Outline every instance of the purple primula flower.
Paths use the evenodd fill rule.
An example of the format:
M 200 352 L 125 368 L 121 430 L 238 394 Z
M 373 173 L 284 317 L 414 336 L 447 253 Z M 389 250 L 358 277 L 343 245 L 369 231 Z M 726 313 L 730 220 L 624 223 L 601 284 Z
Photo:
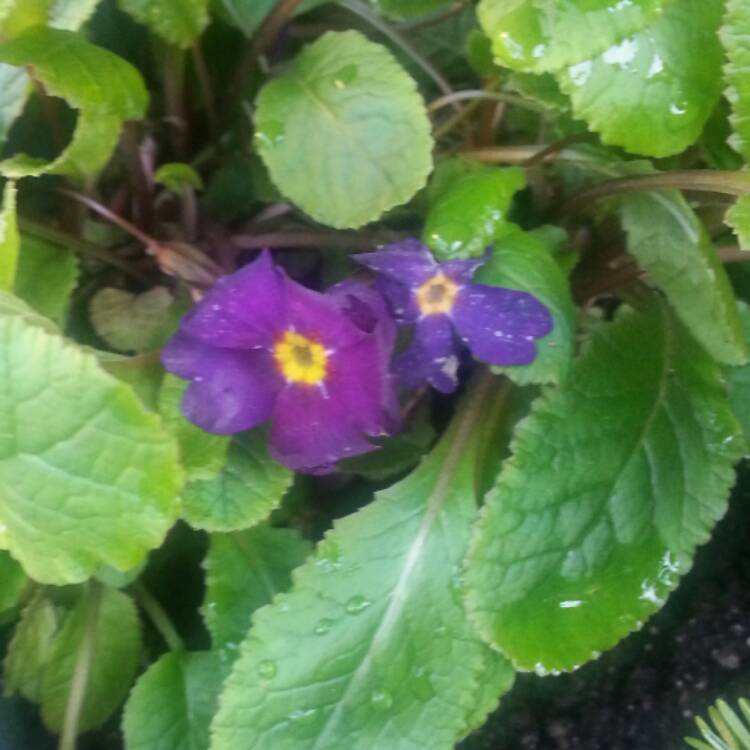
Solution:
M 450 393 L 456 389 L 460 347 L 457 337 L 465 344 L 476 358 L 495 365 L 522 365 L 531 363 L 536 357 L 535 339 L 547 335 L 552 329 L 552 318 L 547 308 L 531 294 L 515 290 L 473 283 L 472 276 L 485 259 L 459 260 L 438 263 L 426 246 L 415 238 L 388 245 L 381 250 L 356 256 L 356 260 L 380 274 L 378 285 L 386 297 L 397 320 L 403 324 L 415 324 L 414 337 L 408 349 L 395 360 L 394 369 L 404 387 L 415 388 L 427 382 L 441 392 Z
M 191 381 L 181 405 L 186 417 L 210 433 L 235 434 L 271 419 L 269 446 L 274 458 L 292 469 L 314 473 L 329 471 L 337 460 L 375 449 L 366 437 L 382 435 L 398 426 L 398 408 L 388 368 L 396 329 L 378 293 L 362 285 L 343 286 L 326 295 L 312 291 L 289 279 L 272 261 L 266 250 L 255 262 L 220 280 L 183 319 L 179 330 L 167 345 L 161 357 L 167 370 Z

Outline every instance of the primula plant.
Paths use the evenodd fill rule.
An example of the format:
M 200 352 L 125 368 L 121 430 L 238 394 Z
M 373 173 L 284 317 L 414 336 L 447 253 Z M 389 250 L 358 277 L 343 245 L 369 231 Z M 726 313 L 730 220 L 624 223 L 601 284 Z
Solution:
M 3 654 L 0 747 L 153 750 L 447 750 L 471 739 L 524 671 L 541 684 L 599 658 L 660 610 L 725 512 L 750 427 L 750 2 L 732 0 L 0 0 L 0 650 Z

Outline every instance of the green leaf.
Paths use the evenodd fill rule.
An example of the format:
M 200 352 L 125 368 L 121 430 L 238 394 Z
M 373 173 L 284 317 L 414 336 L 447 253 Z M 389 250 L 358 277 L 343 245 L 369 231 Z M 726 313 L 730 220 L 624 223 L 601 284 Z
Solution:
M 0 438 L 0 544 L 6 547 L 32 577 L 42 582 L 57 584 L 81 582 L 104 563 L 124 571 L 137 565 L 149 550 L 160 544 L 177 513 L 177 496 L 181 480 L 175 443 L 162 429 L 157 417 L 145 412 L 131 389 L 100 370 L 94 357 L 14 316 L 0 317 L 0 424 L 4 425 Z
M 54 28 L 72 31 L 76 31 L 82 27 L 92 16 L 100 0 L 55 0 L 49 14 L 49 25 Z
M 225 687 L 213 726 L 212 750 L 234 750 L 239 747 L 280 750 L 357 750 L 368 748 L 448 750 L 473 721 L 483 671 L 491 655 L 474 634 L 460 603 L 461 562 L 476 509 L 475 467 L 486 415 L 494 412 L 491 402 L 505 394 L 493 378 L 484 378 L 435 449 L 411 476 L 377 495 L 373 503 L 335 524 L 310 560 L 294 572 L 292 591 L 276 596 L 274 603 L 255 612 L 251 629 Z
M 724 77 L 727 85 L 726 96 L 732 107 L 731 123 L 734 129 L 734 133 L 729 142 L 743 156 L 746 161 L 750 163 L 750 47 L 747 40 L 750 35 L 750 7 L 745 0 L 727 0 L 726 11 L 720 31 L 720 37 L 724 47 L 728 61 L 724 67 Z
M 547 391 L 517 430 L 511 457 L 504 465 L 494 489 L 488 494 L 466 563 L 467 610 L 482 636 L 521 668 L 542 673 L 572 669 L 609 648 L 658 609 L 690 564 L 696 546 L 706 541 L 715 522 L 724 514 L 733 478 L 732 467 L 744 451 L 738 424 L 730 410 L 720 369 L 659 302 L 646 313 L 626 312 L 614 324 L 602 324 L 588 351 L 575 364 L 561 389 Z
M 158 183 L 163 185 L 169 190 L 177 194 L 182 194 L 186 189 L 202 190 L 204 186 L 200 175 L 191 165 L 184 163 L 176 162 L 163 164 L 158 168 L 154 174 L 154 180 Z
M 81 732 L 98 727 L 111 716 L 123 701 L 136 675 L 141 648 L 141 634 L 136 608 L 131 599 L 120 591 L 101 587 L 97 584 L 86 590 L 69 613 L 51 644 L 49 658 L 44 670 L 41 693 L 42 717 L 46 726 L 53 731 L 59 731 L 62 726 L 74 676 L 77 656 L 82 641 L 90 638 L 93 643 L 87 685 L 78 726 Z
M 64 98 L 72 108 L 80 111 L 72 141 L 57 159 L 47 162 L 21 154 L 0 162 L 0 172 L 9 177 L 31 176 L 49 173 L 78 176 L 95 174 L 108 160 L 117 142 L 122 121 L 143 118 L 148 102 L 148 95 L 139 72 L 126 61 L 107 50 L 89 43 L 80 34 L 43 27 L 33 27 L 19 36 L 0 45 L 0 62 L 18 66 L 29 66 L 50 95 Z
M 25 70 L 0 62 L 0 146 L 4 143 L 15 120 L 21 115 L 30 89 L 30 80 Z
M 6 552 L 0 550 L 0 613 L 12 608 L 17 604 L 28 582 L 25 573 L 19 564 Z
M 265 520 L 280 503 L 285 493 L 292 483 L 293 473 L 273 460 L 268 453 L 265 429 L 256 429 L 235 438 L 230 447 L 226 466 L 215 478 L 188 482 L 183 493 L 183 516 L 193 528 L 211 531 L 234 531 L 249 528 Z
M 227 21 L 242 31 L 248 37 L 252 36 L 274 5 L 277 0 L 214 0 L 218 10 Z M 306 12 L 331 0 L 304 0 L 295 11 L 295 15 Z
M 39 702 L 41 698 L 41 691 L 44 669 L 50 658 L 55 635 L 58 630 L 60 622 L 59 613 L 44 591 L 39 589 L 24 609 L 10 641 L 5 659 L 3 676 L 5 696 L 18 692 L 32 702 Z
M 722 51 L 717 35 L 723 7 L 723 0 L 684 0 L 668 3 L 662 15 L 646 29 L 611 47 L 595 58 L 580 57 L 578 62 L 559 72 L 557 77 L 563 92 L 570 96 L 574 115 L 586 121 L 590 129 L 598 133 L 604 143 L 620 146 L 633 153 L 662 157 L 679 153 L 696 141 L 720 96 Z
M 454 180 L 434 197 L 426 217 L 422 238 L 440 260 L 463 259 L 481 256 L 493 241 L 501 226 L 507 222 L 507 214 L 514 194 L 526 185 L 524 172 L 519 168 L 482 167 L 468 171 Z
M 211 434 L 201 429 L 189 421 L 182 415 L 181 408 L 182 397 L 189 383 L 168 373 L 163 380 L 159 396 L 159 412 L 163 419 L 165 427 L 176 439 L 179 447 L 182 466 L 189 480 L 210 479 L 216 476 L 226 464 L 230 440 L 228 436 Z
M 513 225 L 508 225 L 504 233 L 498 236 L 493 253 L 475 275 L 474 280 L 479 283 L 512 288 L 531 293 L 547 306 L 552 314 L 554 325 L 552 332 L 536 343 L 538 356 L 530 365 L 492 368 L 496 371 L 504 373 L 514 381 L 522 385 L 533 383 L 560 383 L 567 373 L 573 355 L 575 340 L 576 312 L 567 279 L 545 242 Z
M 221 663 L 216 653 L 207 652 L 168 652 L 156 661 L 138 680 L 126 704 L 123 722 L 125 750 L 209 750 L 209 728 L 224 675 Z
M 147 410 L 156 412 L 159 394 L 165 374 L 164 369 L 159 358 L 152 353 L 134 356 L 126 356 L 113 353 L 99 351 L 97 355 L 100 366 L 108 373 L 131 387 Z
M 695 337 L 717 361 L 729 364 L 742 364 L 748 359 L 748 345 L 744 338 L 731 285 L 711 243 L 705 228 L 682 196 L 675 191 L 629 194 L 620 200 L 619 214 L 628 236 L 628 250 L 657 285 L 664 291 L 679 317 Z
M 410 18 L 422 16 L 437 12 L 449 5 L 453 0 L 371 0 L 374 5 L 381 14 L 397 19 Z
M 118 0 L 120 7 L 138 21 L 171 44 L 183 48 L 189 47 L 202 33 L 209 21 L 208 6 L 210 0 L 157 0 Z
M 78 264 L 75 255 L 66 248 L 60 246 L 27 234 L 22 234 L 18 267 L 15 284 L 15 293 L 40 314 L 60 323 L 64 320 L 69 301 L 69 297 L 76 285 L 78 277 Z
M 478 7 L 478 17 L 484 32 L 490 37 L 497 64 L 516 70 L 539 73 L 555 71 L 599 54 L 626 37 L 644 29 L 661 11 L 663 0 L 549 0 L 481 0 Z
M 20 239 L 17 223 L 16 208 L 16 187 L 14 182 L 8 180 L 4 186 L 2 209 L 0 213 L 0 290 L 12 291 L 14 287 L 18 262 Z
M 731 405 L 743 429 L 748 446 L 750 447 L 750 363 L 739 367 L 732 367 L 727 370 L 727 383 Z M 745 302 L 738 302 L 738 306 L 745 339 L 750 345 L 750 308 Z
M 430 123 L 415 84 L 386 48 L 369 41 L 359 32 L 329 32 L 303 50 L 282 75 L 264 86 L 257 100 L 256 129 L 257 148 L 281 192 L 317 221 L 339 228 L 357 227 L 378 218 L 383 212 L 410 199 L 423 186 L 432 167 Z
M 467 719 L 462 737 L 481 727 L 485 722 L 490 714 L 498 707 L 501 697 L 509 691 L 513 685 L 515 677 L 514 671 L 509 668 L 507 660 L 503 656 L 488 649 L 483 670 L 478 679 L 479 687 L 474 699 L 474 706 Z
M 18 297 L 5 291 L 0 290 L 0 319 L 10 316 L 21 318 L 27 325 L 39 328 L 53 334 L 60 334 L 59 327 L 49 319 L 39 314 L 35 311 L 25 302 Z
M 230 534 L 211 534 L 209 551 L 204 563 L 206 574 L 206 592 L 202 609 L 203 616 L 212 638 L 212 648 L 222 653 L 227 661 L 235 659 L 237 646 L 245 637 L 250 626 L 251 615 L 259 608 L 271 602 L 276 595 L 290 587 L 292 570 L 302 564 L 310 553 L 311 544 L 294 531 L 261 525 L 255 528 Z
M 173 331 L 171 309 L 175 300 L 167 288 L 158 286 L 140 294 L 134 294 L 113 288 L 103 288 L 91 299 L 89 308 L 91 321 L 98 335 L 112 348 L 119 351 L 147 352 L 160 348 Z
M 725 223 L 733 229 L 741 248 L 746 249 L 750 249 L 750 193 L 740 197 L 736 202 L 728 211 L 725 218 Z

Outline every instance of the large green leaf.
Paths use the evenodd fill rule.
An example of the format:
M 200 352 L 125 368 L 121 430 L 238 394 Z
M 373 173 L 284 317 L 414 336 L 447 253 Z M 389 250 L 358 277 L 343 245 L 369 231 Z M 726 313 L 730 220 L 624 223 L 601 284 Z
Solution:
M 329 32 L 304 50 L 281 76 L 265 85 L 257 99 L 256 144 L 279 190 L 316 220 L 339 228 L 357 227 L 378 218 L 385 210 L 409 200 L 424 184 L 432 167 L 430 123 L 414 82 L 385 47 L 369 41 L 358 32 Z
M 0 613 L 13 607 L 17 604 L 28 582 L 25 573 L 19 564 L 6 552 L 0 550 Z
M 68 305 L 70 295 L 76 285 L 78 277 L 78 265 L 76 256 L 68 249 L 33 236 L 22 233 L 18 267 L 15 284 L 15 293 L 38 312 L 58 322 L 63 322 Z
M 7 181 L 4 188 L 2 207 L 0 211 L 0 290 L 12 291 L 15 282 L 20 242 L 20 238 L 17 224 L 16 207 L 16 186 L 12 181 Z
M 204 563 L 206 574 L 206 592 L 202 609 L 204 618 L 212 637 L 212 648 L 223 653 L 233 660 L 238 644 L 246 637 L 252 613 L 272 601 L 276 594 L 289 589 L 292 570 L 302 564 L 311 551 L 311 544 L 290 529 L 278 529 L 263 525 L 241 532 L 211 535 L 209 551 Z
M 249 37 L 253 34 L 275 4 L 276 0 L 215 0 L 215 4 L 219 13 L 229 22 L 241 30 Z M 331 0 L 304 0 L 295 11 L 296 14 L 306 12 Z
M 162 429 L 157 417 L 145 411 L 130 388 L 101 371 L 94 357 L 16 316 L 0 316 L 0 423 L 3 429 L 0 435 L 0 542 L 21 562 L 29 575 L 43 582 L 61 584 L 83 581 L 103 563 L 124 571 L 138 565 L 148 550 L 158 546 L 176 515 L 180 476 L 175 443 Z
M 49 13 L 49 23 L 52 27 L 65 30 L 75 31 L 81 28 L 89 19 L 93 14 L 100 0 L 54 0 Z
M 125 750 L 209 750 L 209 728 L 224 675 L 221 663 L 216 653 L 207 652 L 169 652 L 156 661 L 138 680 L 126 704 L 123 722 Z
M 87 590 L 68 614 L 52 643 L 42 679 L 41 698 L 42 716 L 47 727 L 57 732 L 61 729 L 75 671 L 77 658 L 83 640 L 91 640 L 92 653 L 85 695 L 79 720 L 79 730 L 84 731 L 99 726 L 111 716 L 124 699 L 135 677 L 141 650 L 141 635 L 137 612 L 132 600 L 122 592 L 97 586 L 94 590 Z
M 480 283 L 517 289 L 533 294 L 548 307 L 552 315 L 554 324 L 552 332 L 536 343 L 538 356 L 530 365 L 493 368 L 498 372 L 502 372 L 519 384 L 538 383 L 559 383 L 564 379 L 573 355 L 575 339 L 576 312 L 567 278 L 554 258 L 550 249 L 541 239 L 510 224 L 497 238 L 493 252 L 488 260 L 475 275 L 474 280 Z
M 660 302 L 646 313 L 625 312 L 615 324 L 602 324 L 588 352 L 576 363 L 561 389 L 546 392 L 518 428 L 511 452 L 481 514 L 466 565 L 467 611 L 485 640 L 508 656 L 518 668 L 543 672 L 573 669 L 614 644 L 659 608 L 690 564 L 696 546 L 706 541 L 716 520 L 724 514 L 733 478 L 732 466 L 743 454 L 741 432 L 729 407 L 721 371 Z
M 122 121 L 144 117 L 148 101 L 148 95 L 139 72 L 125 60 L 103 48 L 91 44 L 80 35 L 72 32 L 37 26 L 0 45 L 0 63 L 33 68 L 35 75 L 50 95 L 64 98 L 71 107 L 80 111 L 72 142 L 54 161 L 48 162 L 20 154 L 0 163 L 0 173 L 12 177 L 56 173 L 76 175 L 93 175 L 106 163 L 117 142 Z
M 285 493 L 292 483 L 293 473 L 270 458 L 266 444 L 266 432 L 262 429 L 257 429 L 236 437 L 229 449 L 227 462 L 221 473 L 211 478 L 188 481 L 183 493 L 183 515 L 190 525 L 198 529 L 227 532 L 249 528 L 265 520 L 280 503 Z
M 742 366 L 729 368 L 727 372 L 727 383 L 731 405 L 743 429 L 748 447 L 750 449 L 750 363 Z M 750 307 L 743 302 L 738 305 L 743 328 L 743 333 L 746 341 L 750 344 Z
M 523 171 L 518 168 L 479 167 L 456 174 L 449 184 L 436 191 L 431 191 L 433 198 L 425 220 L 422 238 L 440 260 L 461 259 L 481 256 L 492 243 L 501 226 L 507 221 L 507 213 L 515 193 L 524 187 L 526 182 Z M 437 168 L 435 174 L 440 184 L 445 182 L 438 173 L 448 171 L 456 172 L 450 161 Z
M 257 749 L 289 750 L 386 748 L 390 750 L 447 749 L 475 722 L 478 699 L 487 707 L 487 698 L 479 699 L 479 680 L 492 655 L 474 634 L 460 603 L 461 562 L 476 509 L 476 462 L 488 415 L 495 413 L 493 401 L 505 394 L 494 378 L 484 378 L 435 449 L 408 478 L 377 495 L 375 502 L 337 523 L 320 544 L 314 557 L 293 573 L 292 591 L 276 596 L 274 603 L 255 612 L 252 627 L 225 687 L 213 728 L 212 750 Z
M 152 31 L 163 38 L 168 42 L 179 47 L 187 48 L 199 37 L 208 23 L 209 19 L 208 9 L 209 0 L 144 0 L 118 0 L 120 7 L 138 21 L 149 27 Z
M 478 9 L 480 24 L 492 43 L 497 63 L 516 70 L 540 73 L 553 71 L 599 54 L 626 37 L 644 29 L 651 20 L 658 16 L 665 0 L 548 0 L 481 0 Z
M 620 146 L 634 153 L 660 157 L 679 153 L 696 141 L 720 96 L 722 51 L 717 35 L 723 7 L 723 0 L 683 0 L 667 4 L 662 15 L 646 29 L 611 47 L 595 58 L 582 57 L 578 63 L 558 72 L 558 80 L 564 93 L 570 95 L 574 115 L 586 121 L 591 130 L 598 133 L 604 143 Z
M 30 80 L 25 70 L 0 62 L 0 146 L 4 143 L 14 122 L 22 113 L 30 87 Z
M 729 142 L 750 163 L 750 45 L 747 41 L 750 37 L 750 5 L 744 0 L 727 0 L 726 12 L 720 32 L 720 37 L 727 55 L 728 61 L 724 68 L 724 75 L 727 86 L 726 95 L 731 104 L 732 112 L 730 120 L 735 131 Z

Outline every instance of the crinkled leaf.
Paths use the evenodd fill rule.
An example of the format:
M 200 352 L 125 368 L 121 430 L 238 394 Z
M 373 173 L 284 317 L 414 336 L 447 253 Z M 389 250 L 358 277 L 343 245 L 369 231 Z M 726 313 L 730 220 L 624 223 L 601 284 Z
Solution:
M 434 197 L 426 217 L 422 238 L 440 260 L 461 259 L 481 256 L 492 242 L 501 227 L 507 220 L 507 214 L 514 194 L 526 185 L 524 172 L 518 168 L 483 167 L 469 171 L 456 179 Z
M 217 435 L 206 432 L 189 421 L 182 415 L 181 404 L 184 393 L 189 383 L 168 373 L 164 377 L 159 395 L 159 410 L 167 430 L 171 432 L 177 440 L 180 452 L 181 464 L 189 480 L 202 479 L 210 479 L 216 476 L 226 464 L 230 438 L 224 435 Z
M 750 194 L 740 196 L 736 202 L 728 211 L 725 218 L 726 223 L 733 229 L 741 248 L 750 250 Z
M 20 561 L 30 576 L 45 583 L 63 584 L 82 581 L 104 563 L 124 571 L 138 564 L 149 550 L 159 545 L 176 515 L 180 478 L 175 441 L 162 430 L 158 418 L 145 412 L 131 389 L 100 370 L 94 357 L 14 316 L 1 316 L 0 321 L 0 425 L 0 521 L 3 525 L 0 542 Z
M 234 750 L 239 747 L 280 750 L 384 748 L 402 750 L 424 747 L 438 750 L 451 748 L 473 720 L 481 676 L 490 654 L 474 634 L 459 601 L 461 562 L 476 509 L 475 462 L 486 415 L 491 413 L 498 382 L 491 378 L 480 383 L 437 447 L 409 477 L 377 495 L 373 503 L 339 522 L 320 544 L 314 557 L 294 572 L 291 592 L 278 595 L 273 604 L 256 611 L 251 629 L 225 687 L 213 726 L 212 750 Z
M 216 5 L 218 10 L 228 22 L 235 26 L 245 33 L 248 37 L 252 35 L 273 7 L 277 0 L 216 0 Z M 304 0 L 295 11 L 296 15 L 304 12 L 331 1 L 329 0 Z
M 430 124 L 416 85 L 385 47 L 369 41 L 359 32 L 329 32 L 305 49 L 282 75 L 264 86 L 257 100 L 256 127 L 257 148 L 279 190 L 314 219 L 338 228 L 357 227 L 378 218 L 383 212 L 410 199 L 423 186 L 432 166 Z
M 162 346 L 173 331 L 171 324 L 171 309 L 175 299 L 167 288 L 158 286 L 140 294 L 134 294 L 113 288 L 102 289 L 91 299 L 89 308 L 92 323 L 98 335 L 114 350 L 141 352 L 152 351 Z
M 15 606 L 18 602 L 27 584 L 27 578 L 21 566 L 6 552 L 0 550 L 0 613 Z
M 227 534 L 211 534 L 209 553 L 203 562 L 206 573 L 206 592 L 202 609 L 204 619 L 211 634 L 213 650 L 222 652 L 226 661 L 234 660 L 238 645 L 245 637 L 250 626 L 251 615 L 259 608 L 270 603 L 277 594 L 290 588 L 292 570 L 302 564 L 310 553 L 311 544 L 294 531 L 262 525 L 249 530 Z
M 50 333 L 57 334 L 61 333 L 58 326 L 48 318 L 39 314 L 20 298 L 7 292 L 0 290 L 0 318 L 11 316 L 21 318 L 27 325 L 40 328 Z
M 208 8 L 210 0 L 140 0 L 118 0 L 120 7 L 138 21 L 149 27 L 152 31 L 170 43 L 186 49 L 201 35 L 209 20 Z
M 553 71 L 599 54 L 628 36 L 645 28 L 661 11 L 665 0 L 550 0 L 481 0 L 478 9 L 479 23 L 492 42 L 497 63 L 515 70 L 540 73 Z
M 750 448 L 750 364 L 737 367 L 727 368 L 727 383 L 731 405 L 743 429 L 748 447 Z M 750 345 L 750 308 L 744 301 L 738 304 L 745 339 Z
M 546 392 L 518 428 L 509 458 L 488 498 L 476 528 L 466 567 L 467 608 L 482 637 L 509 657 L 519 669 L 544 672 L 572 669 L 613 645 L 656 610 L 690 566 L 695 547 L 706 541 L 715 522 L 724 514 L 733 478 L 732 466 L 742 454 L 741 432 L 729 407 L 721 371 L 660 302 L 646 313 L 625 312 L 615 324 L 602 324 L 588 352 L 577 361 L 563 387 Z
M 728 61 L 724 67 L 724 77 L 727 85 L 726 96 L 732 108 L 731 122 L 735 133 L 730 139 L 730 144 L 750 163 L 750 42 L 750 5 L 744 0 L 727 0 L 726 11 L 720 31 L 720 37 L 724 47 Z
M 213 478 L 188 481 L 183 493 L 183 516 L 192 527 L 209 531 L 234 531 L 249 528 L 265 520 L 280 503 L 285 493 L 292 483 L 293 473 L 270 458 L 266 444 L 266 432 L 262 429 L 256 429 L 236 437 L 229 449 L 227 463 L 221 472 Z
M 487 650 L 483 669 L 478 679 L 479 687 L 475 695 L 473 708 L 467 718 L 465 727 L 461 736 L 465 736 L 482 726 L 493 711 L 498 707 L 501 697 L 507 693 L 513 685 L 515 678 L 515 672 L 509 668 L 508 662 L 502 655 L 491 650 Z
M 65 30 L 75 31 L 81 28 L 89 19 L 93 14 L 100 0 L 55 0 L 50 10 L 49 17 L 49 22 L 52 27 Z
M 387 16 L 395 18 L 412 18 L 435 13 L 449 5 L 453 0 L 371 0 L 378 11 Z
M 78 726 L 82 732 L 99 726 L 111 716 L 124 699 L 135 677 L 141 650 L 140 624 L 135 606 L 129 597 L 118 590 L 98 587 L 81 595 L 78 601 L 68 614 L 50 646 L 49 658 L 44 669 L 41 692 L 42 717 L 47 727 L 54 731 L 61 730 L 71 688 L 78 651 L 83 639 L 93 638 L 93 651 L 86 690 Z M 88 626 L 93 621 L 93 629 Z
M 18 262 L 20 239 L 17 223 L 16 208 L 16 187 L 14 182 L 8 180 L 4 186 L 2 208 L 0 212 L 0 290 L 12 291 L 14 287 Z
M 222 665 L 217 654 L 209 652 L 168 652 L 157 660 L 138 680 L 126 704 L 123 722 L 125 750 L 209 750 L 209 728 L 224 675 Z
M 5 695 L 11 695 L 18 692 L 30 701 L 37 702 L 41 701 L 41 691 L 44 669 L 51 656 L 53 641 L 60 624 L 60 616 L 55 606 L 42 590 L 38 590 L 24 609 L 10 641 L 4 663 L 3 679 Z
M 18 267 L 15 284 L 15 293 L 41 314 L 59 323 L 64 319 L 70 296 L 77 283 L 78 275 L 78 263 L 75 255 L 68 249 L 31 235 L 22 234 Z
M 573 355 L 575 339 L 576 311 L 567 279 L 548 246 L 536 236 L 526 233 L 512 225 L 508 225 L 505 231 L 498 237 L 493 251 L 488 261 L 476 273 L 474 280 L 480 283 L 516 289 L 531 293 L 548 307 L 552 315 L 554 324 L 551 333 L 536 342 L 538 355 L 530 365 L 492 368 L 505 374 L 519 384 L 540 383 L 559 383 L 564 379 Z
M 558 80 L 564 93 L 570 96 L 574 115 L 586 121 L 590 129 L 598 133 L 604 143 L 620 146 L 633 153 L 662 157 L 679 153 L 696 141 L 720 96 L 722 51 L 717 35 L 723 7 L 723 0 L 683 0 L 666 4 L 662 15 L 644 30 L 624 39 L 594 58 L 581 57 L 578 62 L 558 72 Z
M 50 173 L 92 175 L 105 164 L 117 142 L 123 120 L 140 119 L 145 113 L 148 101 L 148 95 L 139 72 L 125 60 L 103 48 L 91 44 L 80 35 L 72 32 L 37 26 L 0 45 L 0 62 L 33 68 L 35 75 L 50 95 L 64 98 L 70 106 L 80 111 L 72 141 L 57 159 L 47 162 L 21 154 L 0 162 L 0 172 L 9 178 Z

